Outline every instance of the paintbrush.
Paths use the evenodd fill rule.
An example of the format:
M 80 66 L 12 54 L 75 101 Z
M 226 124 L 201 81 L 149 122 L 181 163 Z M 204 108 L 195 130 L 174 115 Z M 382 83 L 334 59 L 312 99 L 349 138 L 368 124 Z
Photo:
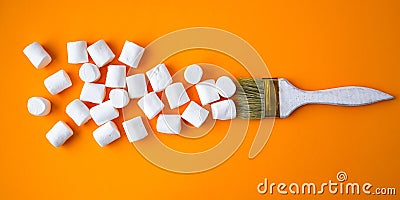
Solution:
M 371 88 L 355 86 L 340 87 L 336 88 L 312 91 L 301 90 L 293 85 L 287 80 L 283 78 L 254 78 L 239 78 L 238 81 L 239 85 L 235 101 L 237 113 L 238 117 L 246 119 L 258 119 L 275 117 L 276 118 L 286 118 L 296 109 L 301 106 L 308 104 L 325 104 L 345 106 L 357 106 L 366 105 L 381 101 L 394 99 L 394 97 L 386 93 Z

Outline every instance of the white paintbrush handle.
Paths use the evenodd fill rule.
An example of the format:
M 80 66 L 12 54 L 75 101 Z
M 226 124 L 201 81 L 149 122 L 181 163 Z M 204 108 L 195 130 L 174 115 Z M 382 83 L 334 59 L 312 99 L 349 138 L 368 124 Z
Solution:
M 379 101 L 393 99 L 394 97 L 390 95 L 380 91 L 374 89 L 363 87 L 353 86 L 341 87 L 323 90 L 311 91 L 307 91 L 299 89 L 283 78 L 278 78 L 279 90 L 279 94 L 280 118 L 285 118 L 289 116 L 294 110 L 303 105 L 308 104 L 325 104 L 347 106 L 357 106 L 371 104 Z

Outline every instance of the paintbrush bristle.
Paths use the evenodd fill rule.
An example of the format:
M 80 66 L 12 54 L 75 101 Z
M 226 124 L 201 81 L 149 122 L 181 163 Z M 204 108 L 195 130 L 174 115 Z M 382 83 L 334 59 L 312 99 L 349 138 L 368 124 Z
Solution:
M 261 119 L 263 115 L 263 108 L 262 110 L 263 105 L 264 91 L 264 84 L 262 79 L 241 78 L 238 80 L 239 86 L 236 95 L 236 104 L 237 116 L 241 118 L 250 119 Z
M 279 109 L 278 92 L 278 88 L 277 79 L 245 78 L 241 78 L 237 80 L 239 84 L 235 99 L 237 114 L 238 117 L 246 119 L 260 119 L 268 117 L 279 117 Z

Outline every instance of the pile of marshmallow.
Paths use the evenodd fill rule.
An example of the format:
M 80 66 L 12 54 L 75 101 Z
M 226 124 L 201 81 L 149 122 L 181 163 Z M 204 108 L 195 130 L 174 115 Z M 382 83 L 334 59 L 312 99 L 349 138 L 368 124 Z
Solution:
M 137 104 L 149 121 L 158 115 L 156 126 L 157 132 L 169 134 L 180 134 L 182 119 L 186 121 L 198 129 L 207 119 L 209 112 L 203 105 L 211 104 L 212 118 L 220 120 L 228 120 L 236 117 L 236 108 L 234 103 L 230 98 L 236 93 L 236 84 L 227 76 L 220 76 L 216 81 L 211 79 L 200 82 L 203 75 L 203 69 L 198 65 L 194 64 L 185 68 L 184 79 L 190 84 L 195 85 L 201 104 L 191 101 L 184 87 L 181 82 L 172 83 L 172 78 L 165 64 L 159 64 L 144 74 L 135 74 L 127 77 L 126 65 L 136 69 L 144 52 L 144 48 L 130 41 L 126 41 L 118 60 L 125 65 L 108 65 L 105 84 L 95 83 L 101 76 L 99 68 L 104 67 L 116 57 L 104 40 L 100 40 L 87 47 L 86 41 L 67 42 L 68 64 L 82 64 L 79 70 L 79 77 L 84 83 L 79 99 L 75 99 L 66 106 L 65 112 L 79 127 L 92 119 L 99 127 L 93 131 L 93 136 L 97 143 L 102 147 L 120 138 L 120 132 L 113 120 L 119 117 L 118 109 L 124 108 L 132 99 L 138 99 Z M 69 75 L 62 69 L 44 79 L 44 85 L 51 95 L 55 95 L 72 86 Z M 32 64 L 38 69 L 45 67 L 52 61 L 51 57 L 39 43 L 35 42 L 26 47 L 23 51 Z M 146 138 L 148 134 L 140 115 L 121 123 L 130 143 Z M 46 137 L 51 144 L 56 147 L 60 146 L 73 135 L 73 131 L 64 121 L 59 121 L 47 132 Z M 27 105 L 29 113 L 36 116 L 45 116 L 51 112 L 51 101 L 42 97 L 36 96 L 29 99 Z M 157 92 L 164 92 L 170 108 L 175 109 L 185 104 L 189 103 L 181 115 L 177 114 L 159 114 L 165 106 L 158 96 Z M 106 94 L 106 88 L 111 88 L 107 101 L 104 101 Z M 146 76 L 150 83 L 152 91 L 148 91 L 147 87 Z M 89 109 L 84 102 L 97 104 Z M 89 62 L 90 55 L 94 63 Z M 221 101 L 221 97 L 227 99 Z

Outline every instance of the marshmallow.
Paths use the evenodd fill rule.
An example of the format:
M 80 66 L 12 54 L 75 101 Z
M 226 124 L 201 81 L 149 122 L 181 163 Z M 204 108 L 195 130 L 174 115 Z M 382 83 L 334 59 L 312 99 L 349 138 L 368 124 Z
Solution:
M 190 101 L 190 100 L 182 83 L 178 82 L 170 85 L 165 89 L 165 94 L 167 98 L 170 108 L 173 109 L 178 107 Z
M 127 91 L 123 89 L 114 89 L 110 91 L 109 96 L 110 101 L 114 108 L 122 108 L 126 106 L 129 103 L 130 99 Z
M 203 74 L 203 70 L 202 69 L 199 65 L 196 64 L 192 64 L 185 69 L 184 74 L 184 78 L 188 83 L 193 84 L 197 84 L 201 79 Z
M 181 130 L 181 119 L 180 115 L 168 114 L 160 114 L 157 120 L 156 128 L 158 132 L 169 134 L 179 134 Z
M 234 100 L 229 99 L 227 100 L 225 100 L 211 104 L 212 114 L 213 119 L 226 120 L 232 119 L 236 118 L 236 107 L 233 101 Z
M 235 84 L 229 77 L 225 76 L 221 76 L 221 77 L 217 79 L 216 83 L 216 87 L 218 92 L 222 97 L 229 98 L 233 96 L 235 94 L 236 90 L 236 86 Z
M 199 83 L 195 86 L 199 97 L 202 105 L 204 106 L 205 105 L 218 100 L 220 99 L 220 97 L 217 90 L 215 86 L 215 81 L 212 79 L 210 79 Z
M 113 53 L 104 40 L 100 40 L 96 42 L 88 47 L 87 50 L 92 59 L 98 67 L 102 67 L 112 61 L 115 57 L 114 53 Z
M 74 42 L 68 42 L 67 45 L 68 63 L 75 64 L 88 62 L 88 54 L 86 48 L 87 50 L 87 45 L 86 41 L 76 41 Z
M 208 116 L 209 112 L 209 111 L 205 109 L 196 103 L 192 101 L 191 101 L 188 106 L 182 114 L 181 117 L 188 122 L 194 126 L 198 128 L 204 123 Z
M 151 92 L 142 97 L 138 102 L 139 107 L 140 107 L 147 117 L 150 120 L 156 116 L 164 107 L 164 105 L 155 92 Z
M 62 121 L 58 121 L 48 132 L 46 135 L 46 137 L 51 144 L 57 148 L 64 144 L 66 140 L 67 140 L 73 135 L 73 131 L 72 130 L 66 123 Z
M 105 95 L 106 90 L 104 84 L 100 84 L 92 83 L 85 82 L 83 86 L 82 90 L 80 94 L 80 100 L 93 103 L 99 104 L 103 102 Z
M 158 92 L 164 90 L 170 83 L 171 85 L 172 80 L 171 76 L 166 67 L 165 64 L 158 64 L 157 66 L 146 72 L 146 74 L 149 80 L 154 92 Z
M 106 105 L 113 107 L 114 107 L 112 103 L 111 104 L 111 100 L 106 100 L 108 101 L 104 101 L 103 103 L 100 103 Z
M 118 60 L 123 63 L 133 68 L 137 68 L 137 67 L 142 56 L 144 51 L 144 48 L 134 43 L 129 41 L 125 41 L 125 43 L 122 49 L 120 56 Z
M 120 138 L 120 132 L 119 132 L 117 127 L 114 122 L 110 121 L 99 127 L 93 131 L 93 136 L 97 143 L 102 147 L 103 147 L 109 144 L 119 138 Z
M 89 109 L 81 100 L 77 99 L 75 99 L 66 106 L 66 112 L 69 117 L 79 126 L 83 125 L 84 124 L 91 118 L 90 114 Z
M 97 125 L 101 125 L 114 119 L 118 117 L 119 117 L 119 112 L 111 105 L 113 104 L 106 102 L 102 103 L 91 108 L 90 111 L 89 111 L 92 118 Z
M 148 135 L 146 128 L 145 128 L 141 117 L 139 116 L 132 119 L 126 121 L 122 123 L 124 130 L 128 138 L 129 142 L 134 142 L 140 140 L 144 138 Z
M 126 86 L 126 67 L 123 65 L 109 65 L 108 68 L 105 85 L 106 87 L 115 88 L 125 88 Z
M 50 101 L 42 97 L 30 97 L 28 101 L 27 106 L 29 113 L 35 116 L 44 116 L 50 113 L 51 109 L 51 105 Z
M 129 96 L 132 99 L 141 97 L 148 93 L 144 74 L 136 74 L 126 78 L 126 82 L 128 90 Z
M 59 70 L 59 71 L 53 74 L 44 80 L 45 87 L 46 87 L 49 92 L 53 95 L 57 94 L 73 85 L 72 84 L 72 83 L 69 76 L 68 75 L 64 70 Z
M 38 69 L 42 68 L 48 65 L 52 60 L 50 56 L 38 42 L 34 42 L 25 47 L 23 51 L 23 52 L 33 65 Z
M 101 76 L 99 68 L 95 65 L 90 63 L 85 63 L 80 67 L 79 72 L 79 76 L 82 81 L 87 82 L 93 82 L 97 81 L 100 77 Z

